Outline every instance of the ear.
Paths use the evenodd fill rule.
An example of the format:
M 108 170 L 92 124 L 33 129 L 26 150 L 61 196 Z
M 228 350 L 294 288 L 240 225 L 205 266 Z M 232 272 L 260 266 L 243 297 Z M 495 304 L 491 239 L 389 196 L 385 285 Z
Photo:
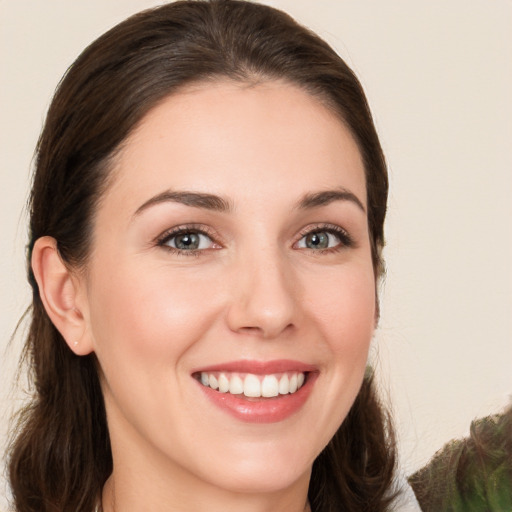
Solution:
M 64 263 L 59 253 L 55 239 L 51 237 L 46 236 L 38 239 L 33 248 L 31 264 L 39 289 L 40 297 L 47 313 L 52 322 L 61 334 L 71 350 L 78 355 L 87 355 L 93 350 L 91 340 L 88 334 L 87 323 L 82 310 L 85 305 L 85 286 L 81 279 L 71 271 Z

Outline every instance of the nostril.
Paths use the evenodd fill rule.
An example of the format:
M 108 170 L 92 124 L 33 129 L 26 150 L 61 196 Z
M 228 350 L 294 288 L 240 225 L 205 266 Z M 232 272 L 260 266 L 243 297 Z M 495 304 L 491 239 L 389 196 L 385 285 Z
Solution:
M 256 327 L 248 326 L 246 327 L 242 327 L 238 330 L 241 331 L 246 331 L 250 333 L 255 332 L 253 333 L 258 333 L 263 332 L 263 329 L 260 327 Z
M 281 325 L 277 325 L 273 326 L 267 325 L 265 327 L 247 326 L 243 326 L 235 330 L 240 334 L 244 334 L 250 336 L 255 336 L 260 337 L 263 339 L 271 339 L 276 338 L 283 335 L 285 332 L 293 329 L 293 324 L 289 323 L 283 327 Z

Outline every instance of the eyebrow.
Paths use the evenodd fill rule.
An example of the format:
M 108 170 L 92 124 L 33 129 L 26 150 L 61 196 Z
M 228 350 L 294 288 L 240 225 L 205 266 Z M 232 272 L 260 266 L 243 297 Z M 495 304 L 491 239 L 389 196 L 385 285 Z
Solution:
M 232 210 L 230 202 L 222 197 L 216 195 L 205 193 L 186 191 L 177 191 L 167 190 L 151 198 L 145 202 L 135 211 L 134 216 L 138 215 L 148 208 L 155 205 L 167 202 L 174 202 L 188 206 L 221 212 L 228 212 Z
M 307 194 L 298 202 L 297 207 L 299 209 L 309 209 L 327 205 L 335 201 L 349 201 L 353 203 L 366 214 L 366 210 L 362 202 L 355 194 L 348 190 L 343 188 L 321 191 Z
M 197 208 L 226 213 L 232 211 L 232 206 L 230 201 L 216 195 L 206 193 L 187 191 L 177 191 L 167 190 L 151 198 L 145 202 L 134 212 L 134 218 L 150 207 L 159 204 L 167 202 L 173 202 Z M 355 204 L 366 214 L 366 211 L 362 203 L 355 194 L 344 188 L 328 190 L 305 194 L 297 203 L 296 208 L 303 210 L 327 205 L 335 201 L 349 201 Z

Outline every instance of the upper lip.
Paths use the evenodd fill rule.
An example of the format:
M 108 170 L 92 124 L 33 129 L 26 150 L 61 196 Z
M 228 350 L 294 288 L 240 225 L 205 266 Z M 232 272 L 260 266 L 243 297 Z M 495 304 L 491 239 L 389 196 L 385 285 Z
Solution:
M 277 360 L 264 361 L 252 360 L 245 360 L 231 361 L 202 367 L 194 369 L 192 373 L 207 372 L 230 372 L 249 373 L 259 375 L 281 373 L 294 371 L 303 373 L 316 371 L 318 369 L 315 366 L 294 360 L 282 359 Z

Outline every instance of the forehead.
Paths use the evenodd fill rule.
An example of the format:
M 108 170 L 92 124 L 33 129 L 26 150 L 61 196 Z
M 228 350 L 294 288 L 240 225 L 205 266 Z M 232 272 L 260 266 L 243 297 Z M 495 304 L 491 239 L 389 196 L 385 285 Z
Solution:
M 283 198 L 301 195 L 315 189 L 323 189 L 342 186 L 357 194 L 362 202 L 366 202 L 364 170 L 359 150 L 350 132 L 342 121 L 318 99 L 295 86 L 280 82 L 266 82 L 251 86 L 232 82 L 198 83 L 166 98 L 150 111 L 126 141 L 116 160 L 112 182 L 105 196 L 122 193 L 126 200 L 140 203 L 150 195 L 169 189 L 196 190 L 223 195 L 232 195 L 242 201 L 258 195 L 269 199 L 276 193 Z

